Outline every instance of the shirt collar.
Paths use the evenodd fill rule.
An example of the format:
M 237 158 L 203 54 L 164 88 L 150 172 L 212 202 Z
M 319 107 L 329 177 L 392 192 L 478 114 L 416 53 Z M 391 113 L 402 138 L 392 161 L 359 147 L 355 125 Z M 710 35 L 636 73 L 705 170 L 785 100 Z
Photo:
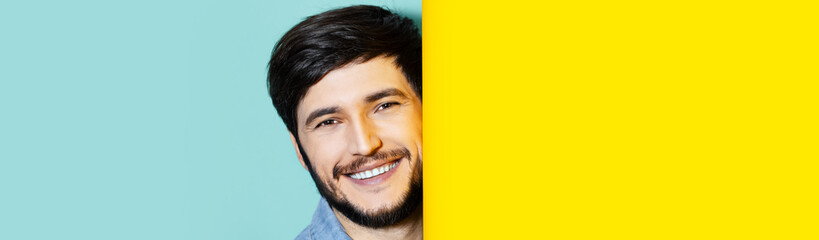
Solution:
M 319 202 L 318 206 L 313 216 L 310 226 L 308 226 L 310 236 L 314 239 L 328 239 L 351 240 L 351 239 L 347 234 L 324 197 L 322 197 Z

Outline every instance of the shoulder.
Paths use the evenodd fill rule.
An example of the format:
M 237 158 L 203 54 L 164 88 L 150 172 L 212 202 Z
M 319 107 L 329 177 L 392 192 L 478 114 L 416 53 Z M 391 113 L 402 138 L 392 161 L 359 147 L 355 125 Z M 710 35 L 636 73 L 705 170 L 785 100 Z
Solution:
M 295 237 L 295 240 L 311 240 L 312 238 L 311 234 L 310 233 L 310 225 L 308 225 L 300 234 Z

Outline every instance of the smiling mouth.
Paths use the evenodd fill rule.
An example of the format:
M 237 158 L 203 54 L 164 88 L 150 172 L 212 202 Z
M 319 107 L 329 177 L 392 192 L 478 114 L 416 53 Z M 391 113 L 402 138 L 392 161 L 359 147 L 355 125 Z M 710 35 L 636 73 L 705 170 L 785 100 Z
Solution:
M 394 168 L 398 165 L 398 161 L 394 161 L 393 163 L 381 165 L 381 166 L 367 170 L 354 173 L 346 175 L 352 178 L 358 180 L 362 180 L 367 179 L 381 175 L 388 172 Z

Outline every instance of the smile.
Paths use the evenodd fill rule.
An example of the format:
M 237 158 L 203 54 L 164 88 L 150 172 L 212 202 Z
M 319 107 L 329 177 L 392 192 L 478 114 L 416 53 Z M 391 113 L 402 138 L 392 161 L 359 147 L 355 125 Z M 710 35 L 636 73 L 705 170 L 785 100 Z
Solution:
M 350 177 L 354 179 L 360 180 L 367 179 L 378 176 L 387 172 L 391 170 L 397 166 L 398 162 L 396 160 L 396 162 L 371 169 L 351 174 L 347 175 Z

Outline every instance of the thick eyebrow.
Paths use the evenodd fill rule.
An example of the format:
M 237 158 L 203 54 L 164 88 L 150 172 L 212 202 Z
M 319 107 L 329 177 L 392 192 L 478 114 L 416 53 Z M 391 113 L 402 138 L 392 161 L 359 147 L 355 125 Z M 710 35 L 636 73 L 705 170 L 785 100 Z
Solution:
M 376 101 L 382 98 L 393 96 L 397 96 L 403 98 L 407 98 L 407 96 L 399 90 L 395 88 L 390 88 L 388 89 L 382 90 L 378 92 L 371 94 L 365 98 L 365 102 L 367 103 L 371 103 Z
M 365 102 L 370 103 L 374 102 L 380 99 L 392 96 L 397 96 L 403 98 L 408 98 L 405 94 L 399 90 L 395 88 L 389 88 L 374 93 L 369 95 L 365 98 Z M 311 112 L 308 116 L 305 122 L 305 126 L 309 124 L 316 119 L 322 116 L 339 112 L 341 107 L 337 106 L 332 106 L 318 109 Z
M 333 107 L 327 107 L 318 109 L 314 111 L 309 114 L 306 121 L 305 120 L 305 125 L 307 125 L 316 119 L 322 116 L 339 112 L 340 107 L 336 106 L 331 106 Z

